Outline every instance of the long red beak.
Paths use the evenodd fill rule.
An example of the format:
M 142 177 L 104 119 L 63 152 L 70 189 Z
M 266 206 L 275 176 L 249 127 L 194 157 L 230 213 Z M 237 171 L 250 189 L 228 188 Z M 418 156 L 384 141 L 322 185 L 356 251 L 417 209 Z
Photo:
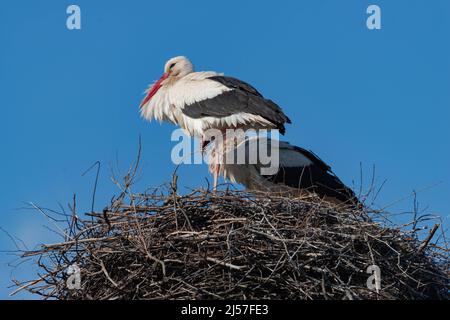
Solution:
M 162 82 L 167 78 L 169 74 L 168 73 L 164 73 L 160 79 L 154 84 L 148 92 L 146 96 L 142 102 L 141 101 L 140 108 L 141 108 L 154 96 L 161 87 L 162 86 Z

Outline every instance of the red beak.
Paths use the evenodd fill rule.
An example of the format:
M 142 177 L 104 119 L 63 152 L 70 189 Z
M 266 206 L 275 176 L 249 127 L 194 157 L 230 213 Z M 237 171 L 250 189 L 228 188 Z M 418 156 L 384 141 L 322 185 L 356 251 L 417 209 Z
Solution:
M 170 75 L 168 73 L 164 73 L 160 79 L 154 84 L 148 92 L 146 96 L 142 102 L 141 101 L 140 108 L 141 108 L 154 96 L 161 87 L 162 86 L 162 82 Z

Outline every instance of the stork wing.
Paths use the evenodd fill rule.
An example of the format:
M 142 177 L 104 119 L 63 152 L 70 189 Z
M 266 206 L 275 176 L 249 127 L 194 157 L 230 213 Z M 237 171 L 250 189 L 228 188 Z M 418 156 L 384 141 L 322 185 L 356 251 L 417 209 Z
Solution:
M 271 123 L 283 133 L 285 132 L 284 123 L 291 123 L 290 119 L 285 115 L 279 106 L 272 101 L 264 98 L 255 88 L 244 82 L 234 78 L 213 74 L 205 77 L 201 80 L 190 79 L 186 80 L 182 79 L 180 84 L 184 86 L 184 90 L 179 90 L 177 101 L 182 110 L 183 114 L 191 118 L 197 119 L 209 117 L 218 118 L 224 118 L 240 114 L 246 114 L 255 116 L 259 116 Z
M 310 160 L 311 162 L 322 170 L 328 172 L 332 172 L 330 166 L 328 165 L 322 160 L 314 153 L 311 151 L 297 146 L 293 146 L 286 142 L 281 142 L 283 147 L 285 145 L 285 149 L 289 149 L 294 151 L 299 155 Z
M 354 192 L 350 189 L 332 172 L 330 167 L 311 151 L 295 146 L 288 144 L 290 143 L 280 142 L 280 169 L 276 175 L 264 177 L 274 183 L 281 183 L 294 188 L 311 190 L 321 197 L 324 196 L 332 197 L 344 202 L 353 201 L 356 199 Z M 293 160 L 294 158 L 297 164 Z
M 273 175 L 266 175 L 261 177 L 275 184 L 283 184 L 292 188 L 308 190 L 314 192 L 321 197 L 326 196 L 334 198 L 344 202 L 352 202 L 356 200 L 354 192 L 350 189 L 332 172 L 330 167 L 316 155 L 312 152 L 300 147 L 294 146 L 287 142 L 279 141 L 279 169 L 277 173 Z M 262 165 L 258 163 L 254 166 L 259 173 Z M 265 139 L 259 138 L 259 144 Z M 267 139 L 268 143 L 271 144 L 271 139 Z
M 257 96 L 262 97 L 263 97 L 257 90 L 256 88 L 245 82 L 238 79 L 232 77 L 222 76 L 213 76 L 208 78 L 208 79 L 216 81 L 231 89 L 238 89 Z

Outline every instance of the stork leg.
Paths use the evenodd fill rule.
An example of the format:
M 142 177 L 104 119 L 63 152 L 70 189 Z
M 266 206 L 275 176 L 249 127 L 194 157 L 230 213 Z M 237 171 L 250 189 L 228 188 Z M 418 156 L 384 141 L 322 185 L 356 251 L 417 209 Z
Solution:
M 202 135 L 200 143 L 200 152 L 203 157 L 204 149 L 204 138 Z
M 221 164 L 217 163 L 214 165 L 213 180 L 213 193 L 216 193 L 217 191 L 218 180 L 219 176 L 220 169 L 220 165 Z
M 215 193 L 217 192 L 217 188 L 219 177 L 220 169 L 221 167 L 219 157 L 221 155 L 217 155 L 216 159 L 216 163 L 214 164 L 213 181 L 213 193 Z M 222 149 L 226 150 L 225 149 L 226 145 L 226 129 L 223 129 L 222 132 L 222 138 L 223 136 L 222 143 Z M 216 148 L 221 148 L 218 146 L 216 146 Z

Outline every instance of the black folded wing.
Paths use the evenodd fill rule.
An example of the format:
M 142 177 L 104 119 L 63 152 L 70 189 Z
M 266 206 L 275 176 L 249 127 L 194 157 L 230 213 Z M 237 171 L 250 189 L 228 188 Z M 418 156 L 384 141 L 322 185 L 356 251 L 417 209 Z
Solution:
M 272 101 L 263 97 L 256 89 L 249 84 L 235 78 L 222 76 L 213 76 L 206 79 L 218 82 L 232 90 L 224 92 L 214 97 L 193 103 L 188 105 L 183 108 L 183 113 L 188 116 L 196 119 L 206 117 L 214 117 L 221 118 L 226 117 L 240 113 L 245 113 L 261 117 L 272 123 L 283 135 L 285 131 L 284 123 L 291 123 L 290 119 L 285 115 L 279 106 Z
M 310 161 L 310 165 L 305 165 L 304 161 L 296 166 L 291 163 L 288 166 L 283 164 L 283 158 L 281 154 L 280 159 L 280 167 L 278 173 L 272 176 L 263 176 L 273 183 L 281 183 L 290 187 L 298 189 L 303 189 L 314 192 L 320 197 L 325 196 L 335 198 L 343 202 L 352 203 L 357 203 L 356 197 L 353 191 L 344 184 L 331 170 L 331 168 L 312 152 L 302 148 L 286 144 L 290 150 L 288 151 L 299 153 Z M 279 152 L 284 152 L 282 148 Z

